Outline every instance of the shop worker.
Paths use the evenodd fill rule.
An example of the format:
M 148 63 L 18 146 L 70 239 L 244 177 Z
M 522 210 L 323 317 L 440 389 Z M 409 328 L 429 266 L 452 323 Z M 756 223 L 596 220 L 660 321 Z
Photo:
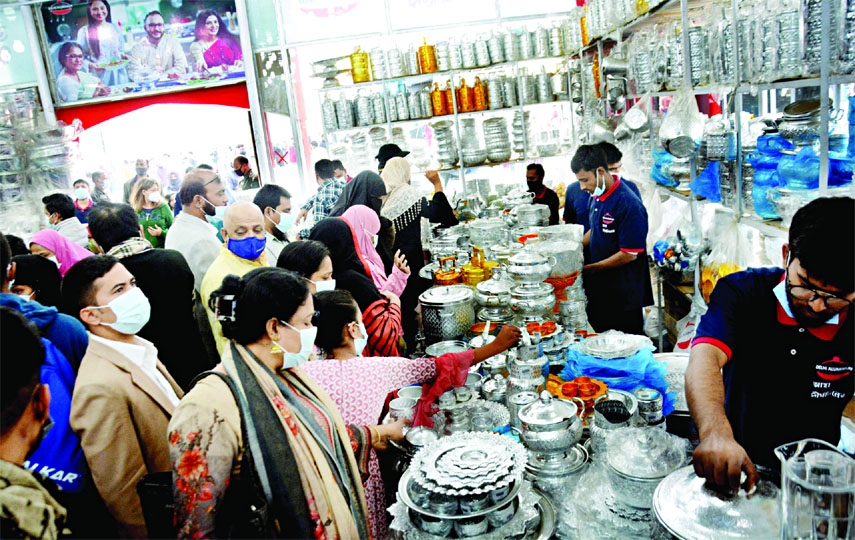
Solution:
M 88 246 L 89 238 L 88 232 L 85 225 L 83 225 L 76 215 L 76 210 L 74 202 L 71 197 L 63 193 L 54 193 L 41 198 L 44 205 L 45 220 L 48 227 L 54 230 L 71 242 L 85 248 Z
M 159 358 L 182 388 L 187 388 L 196 375 L 216 364 L 208 361 L 193 314 L 194 276 L 181 252 L 170 249 L 156 249 L 142 236 L 140 220 L 130 205 L 115 203 L 103 203 L 94 208 L 90 216 L 90 230 L 94 240 L 102 252 L 117 258 L 135 278 L 137 285 L 148 299 L 151 306 L 151 315 L 147 324 L 138 332 L 139 336 L 150 341 L 160 352 Z
M 295 224 L 299 225 L 311 209 L 313 213 L 312 223 L 308 227 L 300 231 L 299 236 L 302 240 L 308 238 L 311 231 L 317 223 L 328 217 L 330 212 L 338 200 L 346 184 L 345 182 L 336 178 L 332 161 L 324 158 L 315 163 L 316 181 L 319 186 L 318 190 L 302 207 L 295 220 Z
M 87 223 L 89 213 L 95 202 L 91 199 L 89 183 L 84 179 L 78 179 L 73 184 L 74 199 L 75 215 L 81 223 Z
M 178 39 L 171 35 L 167 35 L 163 15 L 158 11 L 152 11 L 144 17 L 144 30 L 147 36 L 132 47 L 130 54 L 130 60 L 128 64 L 128 73 L 131 80 L 136 81 L 151 75 L 159 78 L 163 76 L 176 79 L 188 71 L 187 58 Z
M 643 307 L 653 303 L 652 288 L 646 254 L 646 240 L 648 229 L 647 213 L 640 199 L 616 176 L 609 174 L 607 160 L 602 149 L 594 145 L 581 145 L 571 161 L 571 168 L 579 181 L 580 188 L 591 197 L 587 215 L 591 225 L 582 242 L 590 249 L 590 261 L 583 266 L 584 285 L 588 301 L 587 312 L 589 323 L 597 333 L 612 329 L 640 336 L 643 332 Z
M 287 235 L 294 222 L 294 216 L 291 212 L 291 194 L 280 186 L 273 184 L 265 184 L 255 195 L 253 202 L 263 213 L 266 241 L 265 253 L 268 266 L 275 266 L 281 251 L 289 242 Z
M 63 282 L 63 299 L 69 312 L 75 314 L 89 330 L 89 346 L 80 367 L 71 402 L 70 425 L 78 436 L 95 485 L 116 524 L 120 538 L 147 538 L 148 534 L 136 485 L 145 474 L 171 470 L 166 432 L 169 420 L 183 393 L 159 359 L 159 352 L 152 343 L 136 335 L 150 319 L 150 304 L 144 293 L 137 287 L 135 278 L 117 259 L 104 255 L 84 259 L 70 269 Z
M 250 167 L 248 158 L 244 155 L 237 155 L 233 161 L 233 169 L 236 177 L 240 178 L 238 187 L 242 190 L 256 189 L 260 187 L 259 179 L 255 172 Z
M 526 175 L 526 179 L 528 191 L 535 194 L 531 204 L 539 204 L 548 206 L 550 212 L 549 225 L 555 225 L 559 224 L 559 200 L 557 194 L 552 190 L 544 185 L 545 172 L 543 166 L 539 164 L 532 163 L 527 166 Z
M 38 447 L 50 425 L 49 407 L 51 400 L 51 389 L 40 381 L 40 372 L 45 360 L 45 349 L 36 329 L 24 316 L 6 307 L 0 307 L 0 324 L 5 335 L 0 350 L 3 360 L 0 364 L 0 404 L 2 411 L 0 418 L 0 538 L 26 538 L 51 540 L 66 536 L 65 524 L 68 513 L 55 497 L 57 490 L 46 487 L 49 480 L 43 480 L 25 468 L 25 461 Z
M 216 319 L 215 309 L 210 304 L 210 299 L 213 292 L 219 288 L 227 275 L 243 276 L 255 268 L 266 266 L 265 248 L 266 240 L 263 214 L 256 205 L 250 202 L 241 201 L 227 207 L 223 223 L 222 235 L 226 244 L 220 248 L 220 252 L 209 268 L 202 283 L 201 292 L 201 299 L 206 310 L 218 352 L 222 354 L 224 348 L 228 341 L 223 335 L 221 323 Z
M 387 162 L 394 157 L 399 157 L 404 158 L 411 152 L 402 150 L 398 145 L 389 143 L 391 144 L 385 144 L 380 147 L 378 153 L 375 157 L 378 161 L 378 172 L 382 172 Z
M 123 187 L 123 201 L 129 204 L 131 203 L 130 197 L 134 191 L 134 188 L 140 180 L 147 177 L 149 166 L 148 160 L 140 158 L 135 161 L 135 175 L 126 182 Z
M 694 453 L 694 471 L 715 484 L 736 490 L 742 471 L 747 475 L 746 486 L 749 490 L 758 478 L 754 464 L 778 468 L 779 464 L 772 451 L 779 445 L 814 437 L 838 445 L 842 412 L 854 394 L 855 339 L 851 310 L 855 296 L 855 264 L 853 260 L 855 201 L 851 198 L 819 198 L 797 210 L 789 230 L 789 243 L 782 247 L 783 268 L 753 268 L 721 278 L 711 296 L 708 311 L 700 321 L 693 343 L 686 378 L 686 395 L 701 441 Z
M 335 178 L 348 184 L 352 179 L 352 178 L 348 173 L 341 160 L 332 160 L 333 165 L 334 169 L 334 174 Z
M 588 220 L 588 208 L 591 198 L 588 194 L 582 191 L 579 183 L 571 183 L 566 190 L 563 221 L 568 224 L 579 224 L 583 226 L 586 233 L 590 227 Z M 622 164 L 622 152 L 613 144 L 606 141 L 602 141 L 596 145 L 604 151 L 608 165 L 608 174 L 617 175 L 623 183 L 633 191 L 639 199 L 643 199 L 636 183 L 621 176 Z
M 102 202 L 109 202 L 111 201 L 110 197 L 106 191 L 106 173 L 101 171 L 92 172 L 92 182 L 96 188 L 91 193 L 91 199 L 96 204 Z

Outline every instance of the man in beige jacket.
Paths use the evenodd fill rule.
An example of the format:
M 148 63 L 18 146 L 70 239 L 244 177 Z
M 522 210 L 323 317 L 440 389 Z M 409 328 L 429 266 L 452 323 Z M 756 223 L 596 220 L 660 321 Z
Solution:
M 149 320 L 150 308 L 148 300 L 135 283 L 135 279 L 117 259 L 107 256 L 95 256 L 80 262 L 70 269 L 63 282 L 63 296 L 69 313 L 74 313 L 86 326 L 90 334 L 89 346 L 81 364 L 72 398 L 70 424 L 78 436 L 95 484 L 117 524 L 119 536 L 125 538 L 147 538 L 147 531 L 135 484 L 146 474 L 171 470 L 166 432 L 172 413 L 183 392 L 157 358 L 157 349 L 149 342 L 135 335 Z

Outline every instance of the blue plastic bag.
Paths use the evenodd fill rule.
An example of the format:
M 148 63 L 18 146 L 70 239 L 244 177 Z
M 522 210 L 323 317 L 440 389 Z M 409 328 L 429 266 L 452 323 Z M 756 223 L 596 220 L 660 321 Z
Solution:
M 663 167 L 670 164 L 674 159 L 672 155 L 663 151 L 655 151 L 653 152 L 654 162 L 650 176 L 653 181 L 668 188 L 676 188 L 680 182 L 667 175 L 663 172 Z
M 754 176 L 752 190 L 752 196 L 755 213 L 763 219 L 780 219 L 768 197 L 769 191 L 782 186 L 778 173 L 773 169 L 757 169 Z
M 609 388 L 631 392 L 640 387 L 657 389 L 663 396 L 663 414 L 668 415 L 674 410 L 676 398 L 676 392 L 668 392 L 668 384 L 666 379 L 667 369 L 665 363 L 655 360 L 652 350 L 644 348 L 631 357 L 608 359 L 603 359 L 585 354 L 571 346 L 566 353 L 567 362 L 561 374 L 561 378 L 568 381 L 580 376 L 587 376 L 602 381 L 607 384 Z
M 690 187 L 691 191 L 697 195 L 705 198 L 712 202 L 717 203 L 721 202 L 720 177 L 720 162 L 716 161 L 711 161 L 700 175 L 699 175 L 691 182 Z

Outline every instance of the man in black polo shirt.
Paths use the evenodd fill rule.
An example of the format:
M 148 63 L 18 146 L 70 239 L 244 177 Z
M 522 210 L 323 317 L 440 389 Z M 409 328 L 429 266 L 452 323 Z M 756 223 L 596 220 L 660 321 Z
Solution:
M 531 204 L 540 204 L 548 206 L 550 211 L 549 225 L 555 225 L 559 224 L 559 200 L 557 194 L 552 190 L 544 185 L 545 172 L 543 166 L 539 164 L 532 163 L 527 166 L 526 177 L 528 191 L 535 194 Z
M 781 249 L 785 268 L 754 268 L 727 276 L 718 282 L 711 296 L 709 308 L 697 328 L 686 377 L 686 395 L 701 441 L 693 456 L 696 473 L 723 488 L 738 489 L 742 471 L 748 476 L 744 488 L 751 489 L 757 478 L 755 464 L 779 467 L 773 451 L 777 446 L 811 437 L 838 444 L 842 411 L 853 396 L 853 367 L 855 363 L 855 339 L 851 310 L 855 295 L 855 264 L 853 260 L 855 200 L 848 198 L 823 198 L 812 201 L 795 214 L 789 232 L 789 242 Z

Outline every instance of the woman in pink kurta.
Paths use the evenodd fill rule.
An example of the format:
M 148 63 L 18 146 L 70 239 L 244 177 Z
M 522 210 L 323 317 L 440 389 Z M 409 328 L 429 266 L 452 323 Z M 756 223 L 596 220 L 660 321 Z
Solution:
M 365 266 L 368 274 L 381 293 L 387 291 L 400 296 L 403 292 L 410 274 L 410 270 L 406 258 L 399 251 L 395 253 L 393 270 L 387 277 L 383 262 L 375 247 L 376 238 L 380 230 L 380 220 L 378 214 L 365 205 L 355 205 L 348 208 L 341 216 L 351 229 L 358 255 Z
M 327 359 L 305 363 L 301 366 L 330 396 L 337 405 L 346 423 L 358 425 L 373 425 L 378 423 L 388 393 L 407 385 L 427 382 L 437 377 L 437 364 L 453 366 L 455 370 L 468 371 L 468 367 L 514 346 L 519 336 L 519 331 L 507 325 L 509 330 L 487 346 L 459 353 L 449 353 L 437 359 L 432 358 L 410 359 L 394 357 L 360 357 L 368 337 L 363 325 L 358 307 L 348 291 L 337 290 L 318 293 L 315 298 L 317 334 L 316 343 L 326 354 Z M 385 509 L 385 492 L 381 478 L 376 453 L 370 452 L 368 467 L 370 475 L 364 484 L 373 538 L 386 538 L 387 524 Z

